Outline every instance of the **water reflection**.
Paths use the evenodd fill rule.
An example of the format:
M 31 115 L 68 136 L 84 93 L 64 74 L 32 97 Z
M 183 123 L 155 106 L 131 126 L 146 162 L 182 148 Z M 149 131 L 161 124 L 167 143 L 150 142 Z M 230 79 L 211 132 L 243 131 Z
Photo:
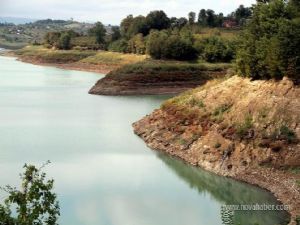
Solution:
M 242 205 L 269 204 L 274 205 L 279 204 L 272 195 L 256 187 L 250 187 L 247 184 L 223 177 L 218 176 L 206 171 L 189 165 L 179 160 L 166 155 L 165 153 L 158 152 L 157 157 L 161 159 L 171 170 L 175 172 L 177 176 L 184 180 L 191 188 L 197 190 L 200 195 L 210 195 L 215 200 L 219 202 L 223 205 Z M 234 224 L 251 225 L 257 224 L 264 225 L 286 224 L 289 220 L 287 212 L 281 211 L 236 211 L 234 214 Z M 221 214 L 221 207 L 220 212 Z

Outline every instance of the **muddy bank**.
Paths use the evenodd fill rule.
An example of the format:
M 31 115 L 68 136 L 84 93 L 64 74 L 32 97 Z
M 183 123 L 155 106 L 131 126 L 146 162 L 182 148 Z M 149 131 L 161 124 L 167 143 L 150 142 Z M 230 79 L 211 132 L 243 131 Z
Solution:
M 75 70 L 80 71 L 93 72 L 97 73 L 106 74 L 115 69 L 119 67 L 116 66 L 106 65 L 105 64 L 101 65 L 95 65 L 86 63 L 78 62 L 59 63 L 55 62 L 45 62 L 41 60 L 37 59 L 33 57 L 17 56 L 13 54 L 9 55 L 12 56 L 17 57 L 20 61 L 37 65 L 47 66 L 51 66 L 63 69 Z
M 172 82 L 163 82 L 147 83 L 149 82 L 144 83 L 136 81 L 137 82 L 127 81 L 116 81 L 112 79 L 103 78 L 94 85 L 89 92 L 90 94 L 103 95 L 152 95 L 173 94 L 177 94 L 185 91 L 189 89 L 194 88 L 205 83 L 207 80 L 199 80 L 187 82 L 174 81 Z
M 143 139 L 151 149 L 167 152 L 168 154 L 178 157 L 191 164 L 213 172 L 219 175 L 231 177 L 235 179 L 259 186 L 272 192 L 280 202 L 289 206 L 289 212 L 293 218 L 290 224 L 296 224 L 295 218 L 300 215 L 300 188 L 299 184 L 300 178 L 299 168 L 300 164 L 300 147 L 299 143 L 300 129 L 300 89 L 287 79 L 280 82 L 267 81 L 258 81 L 252 82 L 246 79 L 234 77 L 222 82 L 210 82 L 204 86 L 167 101 L 161 108 L 133 124 L 134 132 Z

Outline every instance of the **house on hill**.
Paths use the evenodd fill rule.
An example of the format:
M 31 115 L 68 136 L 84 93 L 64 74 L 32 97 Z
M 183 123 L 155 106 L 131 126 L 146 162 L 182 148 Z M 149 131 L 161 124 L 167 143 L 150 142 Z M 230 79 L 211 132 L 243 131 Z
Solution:
M 238 24 L 235 20 L 231 19 L 228 19 L 224 21 L 222 25 L 223 27 L 228 28 L 233 28 L 238 26 Z

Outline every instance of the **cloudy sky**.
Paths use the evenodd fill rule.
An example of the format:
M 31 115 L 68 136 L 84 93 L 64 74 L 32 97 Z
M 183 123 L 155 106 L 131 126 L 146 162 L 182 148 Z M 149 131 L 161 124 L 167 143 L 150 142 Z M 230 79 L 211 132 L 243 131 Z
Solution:
M 241 4 L 249 6 L 255 2 L 255 0 L 0 0 L 0 17 L 18 17 L 40 19 L 44 18 L 65 19 L 73 18 L 79 21 L 101 21 L 106 24 L 119 24 L 121 19 L 129 14 L 138 15 L 146 15 L 149 11 L 157 9 L 162 9 L 170 16 L 174 16 L 178 17 L 182 16 L 186 16 L 188 12 L 193 11 L 197 12 L 202 8 L 210 8 L 218 12 L 222 12 L 227 15 Z

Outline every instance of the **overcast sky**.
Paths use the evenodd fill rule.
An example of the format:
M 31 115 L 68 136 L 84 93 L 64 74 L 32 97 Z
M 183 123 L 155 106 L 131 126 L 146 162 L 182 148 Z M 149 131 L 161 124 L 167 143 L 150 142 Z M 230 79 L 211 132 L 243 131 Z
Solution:
M 0 16 L 4 17 L 18 17 L 40 19 L 44 18 L 61 19 L 70 19 L 71 17 L 79 21 L 90 21 L 88 22 L 100 21 L 106 24 L 119 24 L 122 18 L 130 14 L 137 15 L 146 15 L 150 10 L 163 9 L 170 17 L 175 16 L 177 17 L 186 16 L 188 12 L 193 11 L 197 12 L 202 8 L 209 8 L 215 10 L 216 13 L 222 12 L 226 15 L 242 4 L 249 6 L 255 2 L 255 0 L 0 0 Z

